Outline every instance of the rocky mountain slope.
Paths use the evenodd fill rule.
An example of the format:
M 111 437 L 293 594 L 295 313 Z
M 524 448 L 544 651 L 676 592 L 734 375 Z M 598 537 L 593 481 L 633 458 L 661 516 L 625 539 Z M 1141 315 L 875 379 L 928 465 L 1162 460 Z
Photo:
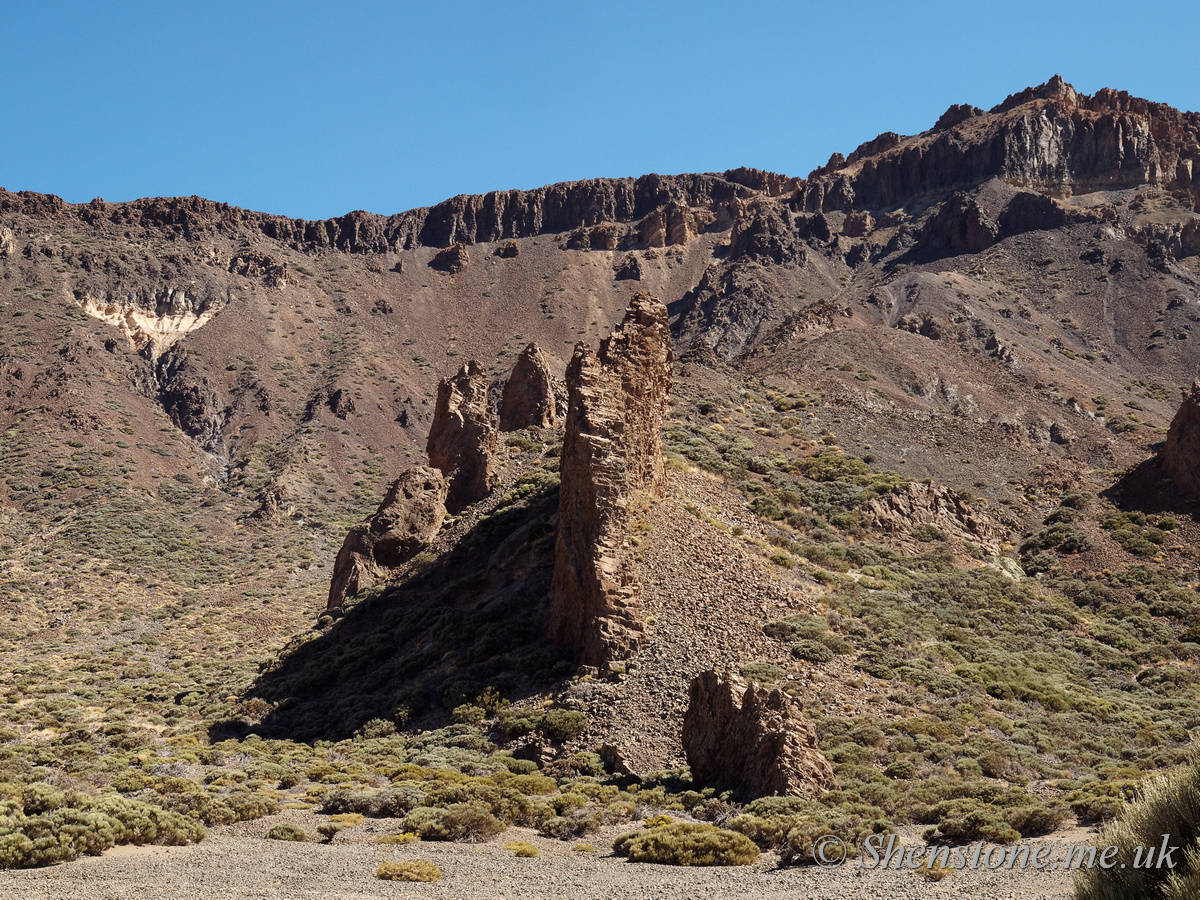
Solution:
M 419 738 L 465 706 L 482 710 L 491 739 L 551 772 L 580 753 L 601 752 L 610 770 L 640 774 L 682 766 L 690 685 L 705 671 L 779 690 L 771 722 L 737 726 L 770 747 L 801 708 L 840 786 L 825 795 L 951 832 L 970 802 L 1025 809 L 970 787 L 985 783 L 1101 814 L 1144 772 L 1180 759 L 1200 718 L 1192 693 L 1200 612 L 1196 590 L 1191 386 L 1200 355 L 1200 116 L 1106 90 L 1084 97 L 1057 77 L 987 111 L 956 105 L 920 136 L 884 134 L 802 178 L 753 170 L 589 181 L 469 197 L 388 217 L 359 212 L 319 223 L 291 220 L 190 197 L 72 205 L 51 196 L 0 191 L 0 564 L 6 596 L 0 626 L 8 778 L 60 778 L 98 788 L 113 774 L 60 762 L 66 752 L 212 771 L 195 750 L 216 739 L 343 740 L 381 721 Z M 498 724 L 516 710 L 585 713 L 588 728 L 564 742 Z M 919 811 L 899 800 L 894 785 L 915 777 L 939 790 Z

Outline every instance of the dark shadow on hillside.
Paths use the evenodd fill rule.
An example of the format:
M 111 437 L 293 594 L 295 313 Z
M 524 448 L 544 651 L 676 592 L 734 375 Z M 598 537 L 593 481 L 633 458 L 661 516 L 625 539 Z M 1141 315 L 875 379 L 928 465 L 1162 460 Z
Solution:
M 244 697 L 252 705 L 255 697 L 275 707 L 251 730 L 263 736 L 301 740 L 344 739 L 372 719 L 394 720 L 400 726 L 425 714 L 446 715 L 456 706 L 473 701 L 489 686 L 508 699 L 517 699 L 571 672 L 567 653 L 553 644 L 546 632 L 548 595 L 553 567 L 557 491 L 499 510 L 477 524 L 450 552 L 430 561 L 395 584 L 364 590 L 339 621 L 307 640 L 301 635 L 283 654 L 280 662 L 260 676 Z M 228 737 L 240 727 L 236 721 L 214 725 L 214 738 Z
M 1200 518 L 1200 506 L 1183 494 L 1162 468 L 1159 457 L 1155 455 L 1127 471 L 1109 488 L 1101 492 L 1100 496 L 1123 511 L 1140 511 L 1149 515 L 1174 514 Z

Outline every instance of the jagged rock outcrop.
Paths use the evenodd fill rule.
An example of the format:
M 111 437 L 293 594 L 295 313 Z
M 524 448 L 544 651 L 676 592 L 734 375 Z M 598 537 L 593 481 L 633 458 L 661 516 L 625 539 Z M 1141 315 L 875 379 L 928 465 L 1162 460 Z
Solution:
M 375 514 L 350 530 L 336 558 L 327 604 L 331 609 L 340 607 L 347 597 L 370 585 L 386 579 L 388 572 L 411 559 L 438 534 L 447 512 L 445 505 L 448 485 L 440 472 L 430 467 L 414 467 L 401 474 L 392 484 Z
M 946 537 L 975 543 L 993 555 L 999 553 L 1001 543 L 1005 540 L 1015 523 L 997 522 L 977 509 L 966 498 L 944 486 L 912 482 L 894 488 L 889 492 L 870 499 L 863 508 L 864 515 L 872 527 L 905 540 L 918 525 L 932 526 L 942 532 Z
M 625 256 L 619 265 L 615 268 L 615 280 L 631 280 L 640 281 L 642 278 L 642 268 L 639 259 L 631 253 Z
M 513 431 L 530 427 L 553 427 L 557 420 L 554 385 L 552 376 L 545 356 L 535 343 L 530 343 L 519 356 L 503 389 L 500 411 L 500 431 Z
M 812 797 L 839 786 L 831 766 L 819 750 L 816 732 L 798 705 L 780 689 L 768 690 L 733 677 L 723 678 L 711 669 L 696 676 L 690 684 L 688 707 L 682 729 L 683 748 L 694 779 L 701 785 L 750 797 L 773 796 Z
M 643 292 L 634 297 L 619 328 L 601 343 L 599 353 L 592 353 L 584 343 L 577 345 L 567 372 L 568 406 L 560 473 L 561 477 L 558 530 L 550 602 L 550 630 L 555 641 L 575 652 L 582 663 L 602 667 L 633 652 L 644 627 L 640 611 L 640 593 L 629 562 L 630 502 L 636 491 L 665 496 L 666 482 L 661 443 L 663 421 L 668 409 L 673 358 L 666 306 Z
M 1058 195 L 1154 184 L 1194 191 L 1200 189 L 1200 113 L 1185 113 L 1105 88 L 1092 97 L 1079 94 L 1057 75 L 1046 84 L 1015 94 L 984 115 L 968 107 L 951 107 L 931 132 L 898 141 L 891 148 L 842 161 L 836 155 L 829 165 L 818 170 L 796 191 L 796 206 L 811 211 L 890 208 L 917 199 L 966 189 L 997 177 L 1014 186 L 1053 191 Z
M 1161 461 L 1163 469 L 1181 490 L 1193 500 L 1200 501 L 1200 381 L 1195 381 L 1173 419 L 1161 452 Z
M 443 380 L 439 384 L 434 415 L 427 441 L 427 451 L 431 465 L 441 470 L 449 482 L 445 507 L 455 515 L 465 507 L 487 496 L 498 482 L 493 463 L 497 448 L 497 433 L 488 394 L 488 377 L 477 361 L 472 360 L 454 376 Z
M 17 251 L 16 239 L 14 234 L 9 228 L 0 228 L 0 257 L 6 257 L 15 256 Z
M 431 268 L 451 274 L 455 274 L 465 269 L 470 260 L 469 254 L 465 245 L 461 243 L 456 243 L 434 255 L 429 264 Z

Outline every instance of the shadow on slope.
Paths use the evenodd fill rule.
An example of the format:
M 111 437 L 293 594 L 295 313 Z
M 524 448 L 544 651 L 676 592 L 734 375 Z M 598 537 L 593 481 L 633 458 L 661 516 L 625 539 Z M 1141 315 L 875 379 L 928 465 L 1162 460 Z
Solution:
M 265 736 L 306 740 L 346 738 L 372 719 L 392 720 L 400 727 L 422 716 L 437 717 L 477 698 L 490 686 L 508 700 L 525 695 L 572 671 L 566 651 L 552 643 L 546 633 L 548 594 L 553 568 L 557 491 L 551 490 L 521 504 L 501 508 L 480 521 L 453 548 L 438 557 L 421 553 L 396 583 L 364 590 L 339 621 L 297 637 L 247 692 L 241 708 L 266 714 L 253 730 Z M 250 724 L 236 719 L 213 726 L 214 739 L 249 729 Z

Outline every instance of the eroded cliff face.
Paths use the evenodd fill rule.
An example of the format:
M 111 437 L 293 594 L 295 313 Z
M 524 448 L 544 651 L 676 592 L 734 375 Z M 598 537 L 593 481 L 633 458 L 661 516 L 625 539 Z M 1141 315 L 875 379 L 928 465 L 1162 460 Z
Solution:
M 488 377 L 478 362 L 472 360 L 453 377 L 442 380 L 439 385 L 434 416 L 427 442 L 427 450 L 431 465 L 441 470 L 449 483 L 445 507 L 455 515 L 466 506 L 488 496 L 498 480 L 493 463 L 497 448 L 497 435 L 493 414 L 488 398 Z
M 438 470 L 427 467 L 415 467 L 404 472 L 392 484 L 375 514 L 349 531 L 336 558 L 327 604 L 330 609 L 340 608 L 346 598 L 371 585 L 386 580 L 391 571 L 411 559 L 438 534 L 446 514 L 447 482 Z
M 742 796 L 788 796 L 811 797 L 839 786 L 831 766 L 819 749 L 815 730 L 796 703 L 779 689 L 769 691 L 735 678 L 723 678 L 711 669 L 696 676 L 690 685 L 688 710 L 683 723 L 682 741 L 691 772 L 697 783 L 723 791 L 730 790 Z
M 812 212 L 895 207 L 916 199 L 971 188 L 997 176 L 1013 186 L 1047 191 L 1061 196 L 1147 184 L 1182 189 L 1200 197 L 1200 114 L 1180 112 L 1168 106 L 1132 97 L 1126 93 L 1105 89 L 1090 97 L 1079 94 L 1057 75 L 1046 84 L 1017 93 L 987 113 L 953 106 L 932 131 L 911 138 L 883 135 L 855 151 L 847 160 L 836 153 L 828 165 L 813 172 L 796 193 L 796 207 Z
M 1172 420 L 1161 454 L 1161 461 L 1164 470 L 1184 493 L 1194 500 L 1200 501 L 1200 381 L 1194 381 L 1190 391 Z
M 512 431 L 532 427 L 553 427 L 557 421 L 554 385 L 554 380 L 544 353 L 534 343 L 530 343 L 521 353 L 503 389 L 500 412 L 500 431 Z
M 637 491 L 664 497 L 667 485 L 661 447 L 663 421 L 668 409 L 673 355 L 665 305 L 644 293 L 635 295 L 620 327 L 593 353 L 583 344 L 578 344 L 567 372 L 568 406 L 562 458 L 558 533 L 550 605 L 550 631 L 556 642 L 573 650 L 582 663 L 602 668 L 633 653 L 643 628 L 639 591 L 629 559 L 630 501 Z

